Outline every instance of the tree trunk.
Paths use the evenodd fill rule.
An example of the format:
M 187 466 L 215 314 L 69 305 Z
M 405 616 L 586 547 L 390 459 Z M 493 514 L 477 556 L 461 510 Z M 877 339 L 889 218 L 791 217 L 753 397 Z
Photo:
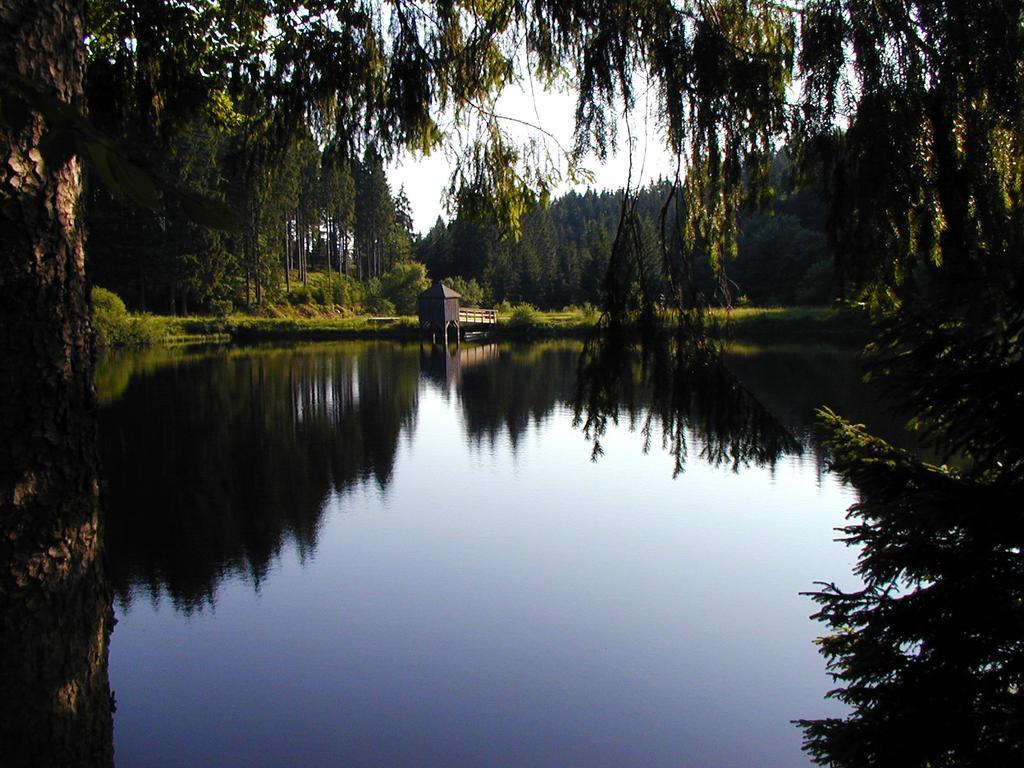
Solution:
M 290 253 L 290 236 L 288 219 L 286 214 L 285 219 L 285 239 L 284 262 L 284 273 L 286 289 L 286 297 L 290 292 L 290 262 L 291 258 Z
M 303 285 L 308 287 L 309 262 L 312 250 L 311 231 L 304 215 L 303 217 L 303 252 L 302 256 L 303 268 Z
M 347 230 L 342 236 L 342 246 L 341 263 L 343 266 L 342 273 L 347 276 L 349 273 L 349 236 Z
M 246 306 L 249 307 L 252 305 L 251 286 L 251 273 L 249 257 L 249 240 L 248 235 L 243 235 L 243 260 L 245 264 L 245 278 Z
M 333 302 L 332 279 L 332 263 L 331 252 L 333 248 L 333 232 L 331 219 L 327 218 L 326 227 L 327 225 L 327 233 L 325 245 L 326 261 L 326 268 L 328 295 L 327 299 L 325 303 L 329 305 Z
M 82 230 L 77 211 L 81 180 L 78 159 L 47 168 L 37 148 L 44 129 L 42 118 L 34 114 L 20 130 L 0 126 L 0 341 L 0 645 L 0 758 L 5 766 L 73 766 L 112 765 L 112 707 L 107 671 L 107 646 L 113 622 L 111 595 L 103 568 L 90 325 Z M 63 100 L 82 106 L 82 1 L 69 0 L 0 0 L 0 66 L 22 75 Z
M 253 222 L 254 222 L 253 247 L 253 263 L 255 287 L 255 301 L 257 306 L 262 305 L 262 290 L 261 267 L 260 241 L 261 221 L 261 212 L 260 207 L 254 201 Z
M 299 278 L 303 285 L 306 285 L 305 268 L 305 240 L 304 223 L 301 211 L 297 211 L 296 224 L 297 229 L 298 259 L 297 264 L 298 268 Z

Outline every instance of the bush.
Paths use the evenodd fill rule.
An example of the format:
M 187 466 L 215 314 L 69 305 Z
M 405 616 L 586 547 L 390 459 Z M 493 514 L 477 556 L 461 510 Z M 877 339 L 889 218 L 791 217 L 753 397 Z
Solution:
M 288 301 L 292 306 L 296 306 L 313 303 L 313 298 L 311 292 L 306 285 L 298 284 L 292 287 L 288 295 Z
M 135 346 L 143 346 L 159 342 L 166 337 L 166 329 L 160 320 L 151 316 L 133 316 L 129 314 L 123 300 L 113 292 L 98 286 L 93 288 L 90 295 L 92 307 L 92 326 L 97 346 L 104 347 Z
M 234 305 L 232 301 L 228 299 L 216 299 L 209 302 L 209 310 L 213 316 L 221 318 L 227 317 L 234 310 Z
M 393 307 L 392 311 L 405 315 L 415 314 L 417 309 L 417 298 L 430 284 L 427 275 L 426 267 L 421 263 L 413 261 L 405 261 L 397 264 L 390 270 L 382 275 L 380 279 L 380 297 L 392 303 Z
M 367 296 L 364 306 L 365 311 L 370 314 L 379 315 L 394 315 L 396 312 L 395 304 L 391 301 L 378 295 Z
M 121 298 L 114 292 L 96 285 L 91 291 L 91 299 L 94 316 L 101 316 L 105 318 L 123 317 L 127 317 L 128 314 L 126 306 Z
M 129 317 L 126 306 L 121 298 L 111 291 L 97 286 L 91 290 L 92 316 L 92 325 L 97 346 L 105 347 L 123 346 L 129 323 Z
M 333 303 L 348 309 L 353 309 L 363 303 L 365 296 L 365 288 L 359 281 L 352 277 L 345 275 L 335 276 L 332 283 L 331 292 Z
M 534 306 L 528 303 L 524 303 L 513 306 L 508 321 L 508 326 L 513 329 L 519 331 L 535 330 L 546 326 L 547 323 L 542 313 L 537 310 Z
M 446 278 L 443 282 L 462 296 L 462 305 L 468 307 L 480 307 L 485 306 L 485 289 L 474 279 L 466 280 L 460 276 L 455 276 L 450 278 Z
M 587 301 L 580 305 L 569 305 L 563 308 L 563 313 L 580 315 L 582 320 L 588 323 L 592 323 L 596 322 L 600 314 L 597 308 L 592 304 Z
M 810 305 L 827 305 L 833 297 L 834 289 L 833 267 L 831 261 L 824 260 L 814 264 L 806 271 L 796 289 L 794 297 L 797 304 Z
M 311 302 L 323 306 L 329 303 L 333 303 L 332 298 L 326 285 L 322 282 L 318 284 L 314 284 L 308 289 L 311 297 Z
M 154 315 L 144 314 L 142 315 L 129 315 L 129 331 L 125 346 L 146 346 L 166 341 L 168 334 L 168 328 L 165 320 Z

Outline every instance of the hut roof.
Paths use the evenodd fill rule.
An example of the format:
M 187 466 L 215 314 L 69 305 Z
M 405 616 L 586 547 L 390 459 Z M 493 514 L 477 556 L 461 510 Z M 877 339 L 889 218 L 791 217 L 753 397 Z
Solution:
M 461 298 L 462 295 L 440 282 L 437 282 L 420 294 L 418 298 L 435 299 L 440 299 Z

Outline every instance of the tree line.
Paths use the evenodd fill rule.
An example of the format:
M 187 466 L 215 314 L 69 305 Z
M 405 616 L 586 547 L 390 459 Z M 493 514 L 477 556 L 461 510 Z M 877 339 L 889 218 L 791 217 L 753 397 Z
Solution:
M 294 288 L 300 297 L 307 296 L 312 271 L 338 276 L 327 281 L 327 303 L 346 303 L 345 284 L 376 279 L 410 257 L 414 239 L 410 207 L 403 189 L 393 192 L 387 181 L 381 156 L 371 145 L 357 160 L 346 156 L 334 143 L 321 148 L 308 130 L 290 139 L 282 150 L 263 156 L 235 132 L 201 121 L 193 121 L 177 130 L 166 146 L 151 150 L 153 163 L 203 194 L 221 196 L 243 216 L 239 232 L 214 231 L 194 223 L 182 210 L 157 214 L 137 207 L 98 183 L 89 184 L 85 212 L 94 282 L 117 292 L 133 309 L 178 314 L 225 311 L 234 306 L 254 308 L 287 300 Z
M 545 309 L 601 303 L 627 197 L 635 220 L 632 234 L 650 296 L 666 301 L 673 295 L 672 266 L 691 257 L 701 292 L 725 302 L 743 298 L 759 304 L 824 303 L 837 292 L 826 248 L 824 202 L 812 192 L 794 190 L 792 161 L 787 153 L 750 153 L 735 166 L 739 186 L 763 196 L 764 179 L 776 192 L 771 204 L 736 208 L 735 236 L 701 237 L 683 237 L 698 205 L 679 205 L 678 180 L 663 179 L 636 191 L 568 193 L 547 206 L 532 205 L 546 196 L 522 186 L 529 177 L 540 190 L 551 190 L 547 180 L 522 173 L 507 181 L 477 177 L 497 174 L 497 157 L 477 156 L 456 166 L 465 188 L 453 196 L 459 207 L 452 223 L 435 225 L 422 239 L 414 234 L 409 199 L 389 186 L 383 166 L 395 147 L 383 129 L 370 133 L 350 116 L 336 91 L 292 102 L 293 93 L 237 64 L 232 51 L 205 42 L 204 24 L 254 47 L 264 32 L 244 10 L 94 1 L 90 7 L 85 48 L 84 94 L 92 122 L 120 141 L 146 173 L 184 190 L 196 200 L 219 199 L 238 215 L 234 231 L 210 228 L 196 218 L 197 203 L 150 208 L 112 190 L 110 163 L 88 164 L 83 208 L 92 281 L 119 294 L 131 309 L 175 314 L 308 301 L 374 312 L 414 308 L 373 282 L 415 255 L 434 278 L 446 278 L 474 304 L 529 303 Z M 278 20 L 294 26 L 295 40 L 277 40 L 264 55 L 292 55 L 290 75 L 298 78 L 324 41 L 297 16 Z M 469 203 L 489 197 L 483 183 L 514 187 L 495 191 L 490 206 Z M 331 279 L 311 285 L 310 272 L 321 272 Z M 320 87 L 303 81 L 293 86 L 297 92 Z M 510 225 L 508 208 L 526 212 Z M 380 76 L 370 62 L 366 75 L 372 80 Z M 355 44 L 345 34 L 334 46 Z M 523 162 L 514 152 L 500 162 Z M 302 39 L 308 51 L 291 50 Z
M 369 311 L 414 311 L 414 298 L 387 290 L 388 283 L 410 278 L 392 273 L 398 265 L 414 259 L 426 268 L 413 278 L 418 285 L 426 275 L 451 283 L 473 305 L 529 303 L 544 310 L 599 303 L 621 219 L 626 189 L 571 191 L 545 205 L 535 206 L 521 217 L 519 238 L 510 237 L 494 218 L 462 211 L 447 223 L 440 218 L 423 237 L 413 232 L 412 211 L 404 189 L 392 192 L 381 156 L 372 145 L 353 161 L 337 140 L 322 146 L 307 127 L 291 137 L 280 151 L 264 156 L 221 120 L 194 118 L 172 132 L 166 147 L 148 150 L 153 164 L 207 195 L 222 195 L 245 214 L 241 231 L 234 233 L 203 228 L 178 210 L 156 215 L 112 193 L 100 183 L 89 184 L 86 213 L 94 282 L 115 291 L 135 310 L 187 314 L 288 302 L 309 302 Z M 835 297 L 836 288 L 824 230 L 825 202 L 814 190 L 793 188 L 789 155 L 779 152 L 772 169 L 777 192 L 769 204 L 742 212 L 735 257 L 725 266 L 728 282 L 724 292 L 706 255 L 695 262 L 699 286 L 713 300 L 763 305 L 822 304 Z M 663 178 L 636 191 L 634 202 L 640 245 L 650 278 L 666 293 L 664 262 L 680 258 L 681 240 L 663 234 L 679 230 L 678 214 L 663 210 L 674 186 Z
M 121 295 L 132 309 L 167 313 L 220 312 L 232 306 L 259 307 L 286 299 L 294 283 L 305 294 L 313 270 L 341 276 L 326 289 L 341 298 L 346 277 L 365 282 L 379 277 L 411 254 L 412 217 L 404 191 L 389 188 L 384 168 L 387 147 L 323 118 L 341 106 L 323 101 L 319 115 L 309 104 L 293 104 L 251 68 L 238 67 L 237 50 L 212 43 L 208 36 L 233 37 L 238 45 L 270 57 L 258 11 L 245 5 L 224 9 L 206 3 L 191 9 L 176 4 L 90 3 L 85 41 L 84 95 L 92 123 L 111 137 L 158 186 L 180 189 L 180 205 L 140 206 L 137 195 L 125 194 L 116 156 L 87 166 L 82 211 L 88 238 L 92 281 Z M 282 36 L 307 34 L 300 18 L 281 17 Z M 210 201 L 220 201 L 236 215 L 229 221 L 219 221 L 207 211 Z M 300 57 L 302 53 L 278 38 L 277 45 Z
M 458 215 L 448 224 L 441 219 L 415 244 L 414 253 L 434 278 L 444 279 L 469 297 L 471 303 L 527 302 L 543 309 L 558 309 L 571 305 L 602 304 L 605 278 L 622 217 L 625 190 L 588 191 L 570 191 L 545 206 L 537 206 L 522 216 L 520 239 L 506 237 L 495 220 L 471 215 Z M 794 189 L 789 155 L 779 152 L 773 166 L 775 197 L 763 206 L 750 208 L 741 214 L 736 254 L 725 266 L 728 281 L 723 292 L 706 253 L 696 261 L 696 277 L 701 290 L 713 301 L 762 305 L 825 304 L 835 297 L 838 291 L 825 234 L 825 200 L 812 188 Z M 662 178 L 629 195 L 638 224 L 639 247 L 648 279 L 660 295 L 668 294 L 665 261 L 680 258 L 682 243 L 677 234 L 680 223 L 675 210 L 664 211 L 672 195 L 672 181 Z

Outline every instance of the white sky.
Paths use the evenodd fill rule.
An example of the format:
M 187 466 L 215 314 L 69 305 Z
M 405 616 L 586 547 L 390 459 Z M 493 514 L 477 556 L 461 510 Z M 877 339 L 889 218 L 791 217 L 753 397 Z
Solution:
M 415 229 L 423 234 L 432 227 L 438 216 L 449 219 L 443 210 L 443 191 L 449 182 L 451 167 L 443 152 L 439 150 L 427 158 L 407 157 L 397 161 L 388 168 L 388 177 L 394 194 L 403 184 L 411 204 Z M 500 97 L 496 111 L 500 115 L 511 117 L 539 126 L 552 135 L 567 149 L 571 147 L 574 122 L 575 94 L 537 90 L 531 95 L 529 83 L 525 83 L 523 88 L 510 89 Z M 675 159 L 665 149 L 657 128 L 657 114 L 654 99 L 645 96 L 638 99 L 629 121 L 635 138 L 634 173 L 633 185 L 642 185 L 659 177 L 672 176 L 675 171 Z M 595 176 L 591 187 L 595 189 L 617 189 L 625 186 L 629 173 L 629 159 L 626 123 L 620 114 L 619 127 L 619 152 L 602 165 L 592 157 L 583 166 Z M 506 121 L 505 127 L 511 135 L 523 139 L 542 134 L 511 121 Z M 553 199 L 574 187 L 565 183 L 552 193 Z M 576 190 L 583 190 L 588 185 L 575 185 Z

